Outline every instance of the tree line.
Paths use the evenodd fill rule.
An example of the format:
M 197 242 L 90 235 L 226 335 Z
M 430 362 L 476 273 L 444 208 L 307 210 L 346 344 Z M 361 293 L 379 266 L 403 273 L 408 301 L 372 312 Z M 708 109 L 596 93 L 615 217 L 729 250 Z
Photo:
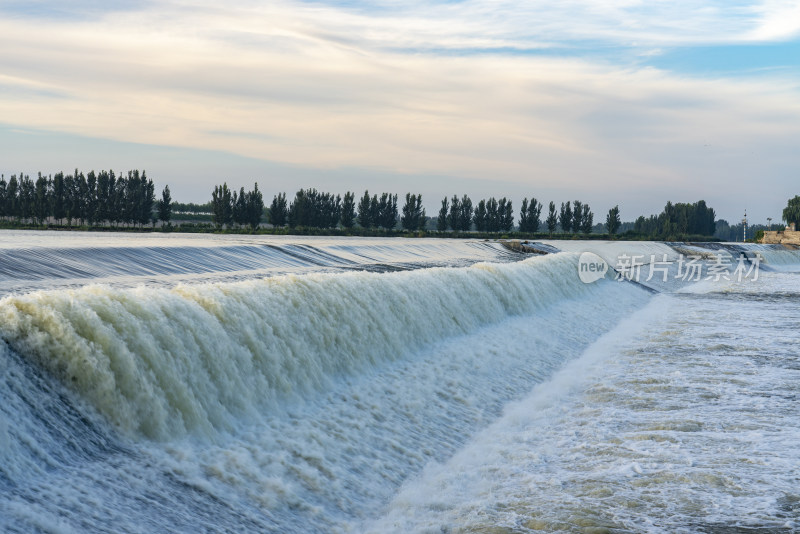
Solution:
M 687 235 L 710 236 L 715 235 L 716 225 L 715 211 L 707 206 L 704 200 L 693 203 L 676 203 L 668 202 L 662 212 L 658 215 L 652 215 L 647 218 L 643 216 L 638 217 L 634 223 L 634 233 L 654 238 L 664 239 Z
M 76 169 L 71 175 L 60 172 L 50 176 L 43 176 L 40 172 L 35 180 L 26 175 L 12 175 L 7 182 L 4 176 L 0 176 L 0 218 L 33 224 L 42 225 L 51 218 L 59 224 L 66 220 L 68 226 L 72 226 L 73 222 L 88 226 L 112 224 L 140 226 L 152 223 L 159 219 L 169 221 L 171 210 L 168 186 L 163 192 L 161 202 L 155 201 L 155 187 L 144 171 L 134 170 L 117 175 L 112 171 L 89 172 L 85 174 Z
M 422 205 L 422 194 L 407 193 L 401 209 L 396 193 L 371 194 L 367 190 L 359 199 L 349 190 L 343 196 L 311 189 L 299 189 L 290 203 L 285 193 L 276 194 L 267 210 L 257 183 L 250 191 L 230 189 L 226 183 L 214 187 L 211 201 L 203 204 L 173 202 L 168 185 L 163 189 L 160 201 L 155 200 L 155 187 L 144 171 L 133 170 L 117 175 L 112 170 L 84 173 L 76 169 L 71 175 L 61 172 L 45 177 L 40 172 L 35 180 L 24 174 L 11 176 L 8 181 L 0 174 L 0 219 L 41 225 L 51 219 L 59 223 L 89 225 L 142 226 L 159 221 L 168 226 L 174 212 L 210 213 L 212 221 L 218 228 L 236 226 L 257 229 L 264 217 L 275 227 L 332 229 L 336 227 L 393 230 L 399 227 L 410 232 L 427 230 L 432 223 L 439 232 L 509 233 L 515 230 L 513 202 L 505 197 L 482 199 L 475 205 L 468 195 L 444 197 L 437 217 L 431 221 Z M 712 236 L 717 228 L 714 211 L 702 200 L 695 203 L 668 203 L 660 215 L 641 216 L 632 223 L 621 223 L 618 205 L 608 211 L 604 230 L 611 236 L 622 230 L 634 237 L 665 239 L 689 235 Z M 557 203 L 550 201 L 546 215 L 543 204 L 533 197 L 525 197 L 521 205 L 515 229 L 523 234 L 550 233 L 572 234 L 602 232 L 603 225 L 594 226 L 594 215 L 589 205 L 577 200 Z M 790 220 L 800 218 L 800 196 L 789 202 L 783 218 Z
M 442 198 L 438 215 L 432 222 L 438 232 L 509 233 L 515 231 L 526 234 L 588 234 L 605 231 L 611 238 L 623 230 L 629 238 L 645 237 L 655 239 L 664 239 L 679 236 L 713 236 L 716 225 L 714 211 L 702 200 L 695 203 L 668 203 L 661 215 L 641 216 L 634 222 L 621 223 L 619 205 L 609 209 L 604 224 L 594 224 L 594 214 L 588 203 L 577 200 L 548 204 L 546 214 L 544 204 L 534 197 L 523 199 L 518 218 L 515 222 L 513 202 L 505 197 L 482 199 L 475 205 L 467 194 Z M 276 194 L 266 212 L 267 222 L 275 227 L 331 229 L 337 228 L 350 229 L 357 225 L 365 229 L 395 230 L 399 227 L 409 232 L 428 230 L 430 220 L 422 206 L 422 194 L 406 193 L 402 209 L 398 203 L 398 195 L 389 193 L 371 194 L 367 191 L 357 199 L 353 192 L 348 191 L 343 196 L 313 189 L 299 189 L 290 202 L 285 192 Z M 215 187 L 209 204 L 179 204 L 181 211 L 210 212 L 217 227 L 249 224 L 255 229 L 260 221 L 258 208 L 263 205 L 260 192 L 255 196 L 257 189 L 247 194 L 242 187 L 238 195 L 225 185 Z M 238 219 L 234 213 L 236 204 L 240 206 Z
M 263 197 L 256 182 L 252 191 L 246 192 L 243 186 L 239 192 L 232 190 L 225 183 L 214 187 L 212 194 L 211 207 L 212 220 L 217 227 L 236 225 L 241 226 L 248 226 L 252 229 L 258 228 L 262 219 L 264 207 Z
M 480 200 L 474 208 L 471 200 L 466 194 L 460 198 L 455 194 L 450 200 L 446 197 L 442 200 L 437 222 L 437 230 L 441 231 L 452 230 L 456 232 L 470 231 L 473 227 L 477 232 L 511 232 L 514 228 L 514 211 L 512 201 L 504 197 L 498 200 L 493 197 Z M 521 233 L 533 234 L 538 233 L 546 227 L 548 234 L 553 235 L 560 229 L 560 233 L 573 234 L 581 233 L 588 234 L 592 232 L 594 216 L 589 205 L 577 200 L 562 202 L 558 212 L 555 202 L 549 202 L 549 210 L 543 224 L 542 218 L 543 204 L 533 197 L 522 200 L 517 229 Z
M 335 228 L 339 226 L 348 229 L 354 227 L 356 223 L 363 228 L 382 228 L 386 230 L 394 229 L 398 222 L 398 196 L 388 193 L 370 195 L 366 190 L 356 206 L 355 193 L 347 191 L 344 196 L 318 191 L 314 189 L 301 189 L 296 193 L 292 202 L 288 204 L 285 192 L 275 195 L 268 211 L 268 222 L 276 227 L 287 226 L 291 228 L 301 227 L 318 228 Z M 412 231 L 424 229 L 427 218 L 421 204 L 422 196 L 407 193 L 400 222 L 404 229 Z
M 395 230 L 398 226 L 409 232 L 427 230 L 429 219 L 423 206 L 421 194 L 406 193 L 402 209 L 398 203 L 398 195 L 385 192 L 371 195 L 368 190 L 356 200 L 355 193 L 348 191 L 343 196 L 311 189 L 299 189 L 290 202 L 285 193 L 275 194 L 267 212 L 267 221 L 274 227 L 333 229 L 338 227 L 349 229 L 357 225 L 365 229 Z M 475 206 L 468 195 L 442 199 L 436 223 L 437 232 L 465 232 L 473 230 L 483 233 L 512 232 L 515 226 L 513 202 L 505 197 L 482 199 Z M 588 204 L 577 201 L 562 203 L 559 213 L 554 202 L 550 202 L 548 214 L 544 222 L 550 235 L 560 229 L 562 233 L 592 233 L 594 216 Z M 210 208 L 214 222 L 219 226 L 238 222 L 229 215 L 233 208 L 228 206 L 235 204 L 226 184 L 215 187 Z M 532 234 L 541 231 L 543 205 L 535 198 L 526 198 L 522 202 L 517 230 Z M 198 211 L 206 205 L 185 205 Z M 619 228 L 619 210 L 615 206 L 616 214 L 616 228 Z M 242 189 L 238 197 L 240 201 L 247 196 Z

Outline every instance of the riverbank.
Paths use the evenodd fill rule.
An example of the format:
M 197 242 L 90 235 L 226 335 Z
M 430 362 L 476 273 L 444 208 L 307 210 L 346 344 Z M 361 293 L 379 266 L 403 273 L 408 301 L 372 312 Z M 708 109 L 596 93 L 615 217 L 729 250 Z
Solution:
M 763 236 L 759 242 L 763 244 L 783 244 L 796 245 L 800 246 L 800 231 L 784 230 L 786 231 L 765 231 Z
M 350 228 L 275 227 L 261 226 L 254 230 L 248 227 L 238 228 L 219 228 L 209 223 L 183 223 L 166 226 L 113 226 L 49 224 L 37 225 L 12 221 L 0 221 L 0 230 L 69 231 L 98 232 L 153 233 L 223 234 L 239 235 L 315 236 L 346 237 L 384 237 L 470 239 L 504 239 L 527 240 L 549 239 L 560 240 L 594 240 L 720 242 L 716 237 L 695 235 L 675 235 L 668 238 L 642 235 L 629 232 L 613 236 L 598 233 L 582 234 L 509 232 L 505 233 L 479 232 L 474 231 L 462 232 L 427 230 L 412 231 L 354 227 Z

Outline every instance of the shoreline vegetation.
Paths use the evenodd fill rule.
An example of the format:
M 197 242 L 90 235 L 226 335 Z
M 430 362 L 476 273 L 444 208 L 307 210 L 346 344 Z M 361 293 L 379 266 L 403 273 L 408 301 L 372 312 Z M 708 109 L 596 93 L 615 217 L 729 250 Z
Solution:
M 153 182 L 144 171 L 134 170 L 117 175 L 112 171 L 82 173 L 76 169 L 73 174 L 38 175 L 34 180 L 25 175 L 0 176 L 0 229 L 16 230 L 154 232 L 267 235 L 461 238 L 480 239 L 525 239 L 665 241 L 731 241 L 740 231 L 723 220 L 715 220 L 715 211 L 702 200 L 694 203 L 668 203 L 659 215 L 639 216 L 634 222 L 621 222 L 619 206 L 611 207 L 603 222 L 595 223 L 590 204 L 575 200 L 545 205 L 533 197 L 523 199 L 517 216 L 511 199 L 491 197 L 474 202 L 467 194 L 442 198 L 437 216 L 429 217 L 422 205 L 422 194 L 407 193 L 402 208 L 398 205 L 398 195 L 386 192 L 370 195 L 369 190 L 359 197 L 349 190 L 343 196 L 314 189 L 299 189 L 291 200 L 285 193 L 277 193 L 268 207 L 256 182 L 252 190 L 229 188 L 226 182 L 214 187 L 209 203 L 200 204 L 175 202 L 167 185 L 157 201 Z
M 217 228 L 214 224 L 188 222 L 162 226 L 112 226 L 64 225 L 52 224 L 36 225 L 13 221 L 0 221 L 0 230 L 64 231 L 142 233 L 175 233 L 198 234 L 243 235 L 312 236 L 369 237 L 424 238 L 478 239 L 497 240 L 601 240 L 636 241 L 665 241 L 664 239 L 645 236 L 629 232 L 612 236 L 606 233 L 575 234 L 553 233 L 528 233 L 513 231 L 506 233 L 477 232 L 473 230 L 462 232 L 427 230 L 408 231 L 404 230 L 368 229 L 357 227 L 348 229 L 340 228 L 314 228 L 308 227 L 284 228 L 274 228 L 262 226 L 254 230 L 248 227 L 240 228 Z M 698 235 L 682 235 L 666 241 L 688 242 L 721 242 L 720 238 Z

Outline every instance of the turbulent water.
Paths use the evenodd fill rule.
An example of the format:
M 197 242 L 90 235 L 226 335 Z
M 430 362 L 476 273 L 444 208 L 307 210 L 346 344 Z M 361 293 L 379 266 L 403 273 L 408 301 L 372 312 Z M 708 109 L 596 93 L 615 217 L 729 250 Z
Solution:
M 0 532 L 786 532 L 800 527 L 800 408 L 796 399 L 800 388 L 800 251 L 776 246 L 666 243 L 538 242 L 527 245 L 542 255 L 512 252 L 498 243 L 460 240 L 141 236 L 5 232 L 0 243 Z M 578 272 L 583 252 L 596 253 L 611 269 L 596 282 L 582 283 Z M 624 275 L 624 257 L 641 259 L 641 276 Z M 690 256 L 705 270 L 696 280 L 685 274 Z

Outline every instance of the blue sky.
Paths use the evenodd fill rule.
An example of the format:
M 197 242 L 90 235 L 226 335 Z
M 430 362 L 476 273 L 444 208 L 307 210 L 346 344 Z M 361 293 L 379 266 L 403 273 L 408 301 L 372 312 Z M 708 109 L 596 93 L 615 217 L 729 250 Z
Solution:
M 0 1 L 0 173 L 50 173 L 68 169 L 145 168 L 159 185 L 169 184 L 176 199 L 206 201 L 214 184 L 224 180 L 237 187 L 257 181 L 267 195 L 309 186 L 330 190 L 421 192 L 429 213 L 434 213 L 442 196 L 467 193 L 475 199 L 491 195 L 561 201 L 578 198 L 591 204 L 597 217 L 617 203 L 625 220 L 660 211 L 666 201 L 706 200 L 724 218 L 737 221 L 745 207 L 754 220 L 777 219 L 787 198 L 800 193 L 800 3 L 785 1 L 742 2 L 565 0 L 561 2 L 486 0 L 456 2 L 354 2 L 242 1 L 226 6 L 211 1 L 183 0 L 121 2 Z

